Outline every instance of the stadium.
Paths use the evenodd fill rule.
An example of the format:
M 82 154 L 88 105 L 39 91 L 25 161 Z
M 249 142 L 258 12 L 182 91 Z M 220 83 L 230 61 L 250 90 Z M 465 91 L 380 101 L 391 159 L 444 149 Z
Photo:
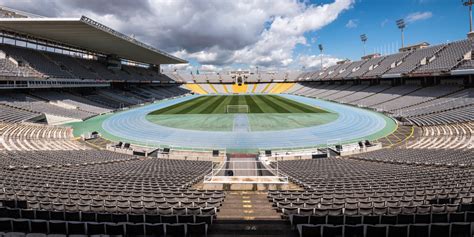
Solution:
M 257 67 L 224 70 L 217 72 L 191 72 L 174 68 L 191 62 L 159 49 L 86 16 L 72 18 L 46 17 L 2 6 L 0 10 L 0 208 L 0 236 L 282 236 L 363 237 L 380 236 L 473 237 L 474 231 L 474 31 L 470 31 L 465 38 L 441 44 L 420 43 L 397 48 L 395 52 L 365 54 L 366 35 L 361 36 L 365 55 L 356 60 L 340 60 L 330 65 L 319 64 L 314 68 L 267 70 Z M 396 23 L 403 33 L 405 22 L 400 20 Z M 474 3 L 470 0 L 463 3 L 470 8 Z

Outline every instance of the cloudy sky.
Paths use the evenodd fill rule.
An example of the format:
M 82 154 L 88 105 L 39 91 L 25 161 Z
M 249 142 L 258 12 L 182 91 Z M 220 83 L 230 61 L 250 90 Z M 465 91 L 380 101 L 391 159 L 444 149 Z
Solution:
M 84 15 L 126 34 L 133 35 L 139 40 L 177 56 L 190 61 L 190 65 L 181 65 L 180 69 L 193 70 L 197 69 L 206 70 L 244 69 L 257 67 L 270 69 L 289 68 L 319 68 L 321 56 L 325 65 L 332 64 L 341 59 L 357 60 L 363 55 L 363 48 L 359 38 L 360 34 L 365 33 L 369 38 L 366 45 L 367 53 L 378 52 L 383 54 L 392 53 L 401 45 L 399 32 L 394 23 L 397 19 L 404 18 L 408 24 L 406 31 L 406 43 L 411 44 L 426 41 L 433 44 L 463 39 L 468 31 L 468 13 L 459 0 L 267 0 L 0 0 L 1 5 L 49 17 L 76 17 Z M 324 54 L 320 55 L 318 44 L 324 45 Z

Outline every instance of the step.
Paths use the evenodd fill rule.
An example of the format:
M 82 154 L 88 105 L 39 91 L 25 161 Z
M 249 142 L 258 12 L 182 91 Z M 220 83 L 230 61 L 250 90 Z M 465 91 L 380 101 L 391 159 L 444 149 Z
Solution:
M 266 208 L 268 203 L 269 204 L 272 205 L 271 203 L 267 202 L 244 202 L 240 201 L 242 202 L 225 202 L 225 206 L 225 207 L 230 208 L 240 208 L 243 206 L 241 205 L 249 204 L 253 205 L 254 208 Z M 224 203 L 222 204 L 223 206 L 224 204 Z
M 265 199 L 264 200 L 260 199 L 254 199 L 248 198 L 250 199 L 240 199 L 224 200 L 224 203 L 229 204 L 238 204 L 251 202 L 252 203 L 265 204 L 271 204 L 269 200 Z
M 217 220 L 268 220 L 277 221 L 281 220 L 281 215 L 272 207 L 272 203 L 268 201 L 267 197 L 268 193 L 267 192 L 247 191 L 234 192 L 236 191 L 226 193 L 226 197 L 217 215 Z
M 216 220 L 213 224 L 208 234 L 209 237 L 226 236 L 244 237 L 251 236 L 261 236 L 278 237 L 282 236 L 293 237 L 299 236 L 296 230 L 292 230 L 290 225 L 288 221 L 280 220 Z

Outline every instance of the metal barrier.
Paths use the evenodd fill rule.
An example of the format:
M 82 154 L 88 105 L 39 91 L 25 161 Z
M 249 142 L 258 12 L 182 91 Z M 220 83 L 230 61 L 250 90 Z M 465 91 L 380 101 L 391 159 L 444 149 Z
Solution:
M 204 177 L 204 183 L 211 184 L 288 184 L 288 176 L 284 175 L 279 171 L 277 162 L 276 168 L 272 168 L 263 164 L 261 160 L 250 160 L 246 161 L 227 161 L 221 162 L 218 167 L 212 166 L 211 172 Z M 233 175 L 229 175 L 229 171 L 232 171 Z

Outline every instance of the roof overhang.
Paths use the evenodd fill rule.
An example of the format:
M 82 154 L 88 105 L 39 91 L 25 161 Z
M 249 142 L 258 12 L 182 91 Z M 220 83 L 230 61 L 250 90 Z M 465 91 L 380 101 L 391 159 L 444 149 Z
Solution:
M 450 74 L 455 76 L 456 75 L 470 75 L 474 74 L 474 69 L 460 69 L 458 70 L 454 70 L 450 72 Z
M 0 18 L 0 30 L 13 33 L 22 36 L 56 43 L 70 46 L 70 47 L 106 55 L 114 55 L 120 58 L 138 62 L 156 65 L 186 63 L 187 61 L 176 57 L 147 45 L 116 31 L 89 18 L 83 16 L 80 18 Z
M 401 73 L 398 73 L 394 74 L 385 74 L 380 77 L 382 78 L 401 78 L 402 76 L 402 74 Z

